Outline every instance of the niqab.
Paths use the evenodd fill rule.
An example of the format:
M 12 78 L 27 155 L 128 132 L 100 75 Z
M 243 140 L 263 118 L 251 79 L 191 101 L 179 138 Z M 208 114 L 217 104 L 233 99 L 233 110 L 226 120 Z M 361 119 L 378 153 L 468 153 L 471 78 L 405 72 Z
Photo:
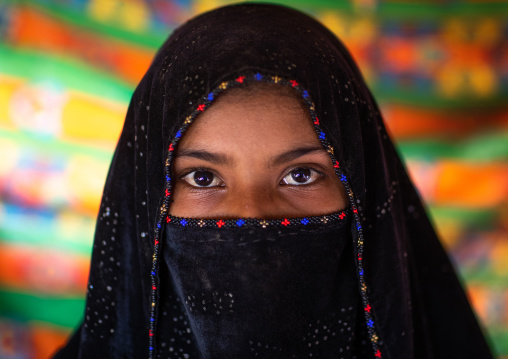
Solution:
M 388 135 L 377 107 L 354 62 L 341 42 L 322 25 L 306 15 L 285 7 L 263 4 L 243 4 L 223 8 L 198 16 L 180 27 L 165 42 L 133 95 L 104 189 L 95 235 L 84 320 L 66 347 L 55 358 L 188 358 L 211 357 L 242 357 L 405 358 L 491 358 L 490 352 L 454 270 L 434 231 L 423 206 Z M 258 222 L 236 229 L 234 223 L 214 227 L 215 219 L 201 229 L 196 221 L 188 227 L 167 215 L 171 197 L 171 158 L 179 140 L 193 120 L 229 87 L 245 82 L 263 81 L 295 88 L 307 103 L 317 134 L 333 160 L 338 176 L 348 191 L 350 206 L 344 218 L 324 224 L 321 218 L 290 219 L 291 225 L 270 223 L 263 229 Z M 289 303 L 302 288 L 274 281 L 264 288 L 248 287 L 240 304 L 234 293 L 242 293 L 242 272 L 253 271 L 252 262 L 238 257 L 238 273 L 231 272 L 227 258 L 244 253 L 262 253 L 273 245 L 281 252 L 294 254 L 283 265 L 302 281 L 307 294 L 297 303 Z M 276 328 L 263 309 L 287 319 L 291 312 L 290 305 L 296 308 L 293 326 Z M 293 261 L 309 249 L 310 241 L 323 243 L 309 255 L 321 257 L 298 267 Z M 347 354 L 343 349 L 348 345 L 338 340 L 327 346 L 323 342 L 330 325 L 340 338 L 351 338 Z M 265 290 L 275 298 L 279 292 L 289 295 L 273 305 L 262 296 L 249 298 L 248 292 Z M 201 298 L 197 283 L 203 282 L 200 270 L 208 276 L 211 289 L 207 298 Z M 261 230 L 277 239 L 263 242 L 248 240 L 250 227 L 255 235 Z M 212 255 L 223 256 L 224 266 L 212 272 L 207 261 Z M 224 316 L 234 299 L 234 313 L 251 322 L 239 323 Z M 285 237 L 307 232 L 309 243 L 299 239 L 288 244 Z M 274 246 L 262 256 L 267 261 L 278 260 Z M 234 253 L 244 232 L 247 252 Z M 309 330 L 303 331 L 302 318 L 313 318 Z M 353 335 L 340 334 L 340 325 L 345 322 Z M 224 238 L 217 247 L 202 238 L 215 239 Z M 335 276 L 326 286 L 322 281 L 328 272 Z M 219 312 L 213 321 L 211 308 Z M 193 303 L 201 309 L 190 312 Z M 309 285 L 311 275 L 319 277 Z M 313 314 L 300 315 L 305 309 Z M 326 252 L 334 254 L 325 260 Z

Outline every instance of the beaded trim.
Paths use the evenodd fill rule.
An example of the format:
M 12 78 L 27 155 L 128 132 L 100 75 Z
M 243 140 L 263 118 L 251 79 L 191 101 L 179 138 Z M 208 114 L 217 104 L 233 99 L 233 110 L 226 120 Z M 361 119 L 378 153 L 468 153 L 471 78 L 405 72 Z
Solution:
M 232 219 L 207 219 L 185 218 L 168 215 L 165 222 L 175 226 L 184 227 L 220 228 L 229 228 L 252 227 L 257 228 L 280 227 L 293 227 L 298 226 L 300 227 L 315 224 L 324 224 L 340 222 L 347 217 L 347 210 L 322 216 L 303 217 L 295 218 L 272 219 L 272 220 L 248 218 Z
M 382 358 L 378 336 L 367 291 L 367 285 L 365 280 L 363 259 L 364 243 L 363 231 L 355 199 L 347 178 L 340 168 L 339 164 L 334 154 L 334 149 L 330 144 L 325 133 L 320 127 L 320 122 L 314 105 L 307 90 L 300 86 L 296 80 L 290 80 L 277 76 L 270 76 L 258 73 L 251 75 L 242 75 L 233 80 L 221 83 L 216 89 L 204 96 L 194 109 L 185 119 L 169 146 L 165 167 L 165 190 L 163 203 L 160 210 L 155 230 L 153 261 L 151 275 L 152 288 L 149 339 L 149 358 L 154 359 L 155 347 L 156 309 L 158 298 L 158 273 L 160 249 L 160 235 L 163 222 L 172 217 L 167 214 L 170 202 L 172 188 L 171 177 L 171 165 L 175 148 L 184 133 L 192 123 L 195 118 L 209 107 L 221 92 L 248 82 L 260 82 L 278 84 L 294 88 L 302 97 L 309 109 L 311 119 L 320 142 L 327 151 L 334 165 L 335 173 L 345 187 L 350 203 L 350 207 L 355 221 L 358 238 L 356 245 L 358 275 L 360 292 L 364 309 L 365 320 L 370 341 L 372 345 L 375 358 Z M 287 219 L 290 223 L 292 219 Z M 217 221 L 214 226 L 218 226 Z

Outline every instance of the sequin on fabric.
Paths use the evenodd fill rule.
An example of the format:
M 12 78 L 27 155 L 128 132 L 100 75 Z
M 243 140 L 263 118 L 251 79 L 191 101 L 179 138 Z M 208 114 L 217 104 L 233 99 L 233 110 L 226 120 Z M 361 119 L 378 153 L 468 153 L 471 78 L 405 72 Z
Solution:
M 354 196 L 346 176 L 342 171 L 339 163 L 335 157 L 333 148 L 329 142 L 325 133 L 320 127 L 320 123 L 316 113 L 315 106 L 311 99 L 309 94 L 296 80 L 283 78 L 278 76 L 270 76 L 259 73 L 237 76 L 233 81 L 223 82 L 213 91 L 205 95 L 190 114 L 186 116 L 183 124 L 177 132 L 169 147 L 165 168 L 166 181 L 165 196 L 159 214 L 155 230 L 153 261 L 151 275 L 152 290 L 151 295 L 151 307 L 149 335 L 149 358 L 154 359 L 155 338 L 157 318 L 157 303 L 159 279 L 158 275 L 160 248 L 161 225 L 164 221 L 182 226 L 203 226 L 219 228 L 241 227 L 246 225 L 266 228 L 271 225 L 308 225 L 318 218 L 321 223 L 328 223 L 334 220 L 340 220 L 341 213 L 319 217 L 292 218 L 277 220 L 276 224 L 271 220 L 251 220 L 247 219 L 225 220 L 212 220 L 180 218 L 168 216 L 168 211 L 172 189 L 171 176 L 171 166 L 175 149 L 182 136 L 196 117 L 208 108 L 221 92 L 249 82 L 258 82 L 278 84 L 291 87 L 298 91 L 307 105 L 315 130 L 320 142 L 331 158 L 337 176 L 344 186 L 349 198 L 350 207 L 356 226 L 358 237 L 356 244 L 356 258 L 360 291 L 364 310 L 364 315 L 370 341 L 373 349 L 373 353 L 376 358 L 382 358 L 382 354 L 371 305 L 368 296 L 368 291 L 364 273 L 364 262 L 363 258 L 364 244 L 363 231 Z

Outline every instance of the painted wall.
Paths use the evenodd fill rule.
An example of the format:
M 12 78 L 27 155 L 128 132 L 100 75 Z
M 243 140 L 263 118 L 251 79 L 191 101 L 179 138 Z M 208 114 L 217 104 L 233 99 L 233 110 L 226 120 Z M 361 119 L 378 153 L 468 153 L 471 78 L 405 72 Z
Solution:
M 82 317 L 95 220 L 106 174 L 132 91 L 148 66 L 157 48 L 175 27 L 195 14 L 231 2 L 218 0 L 0 0 L 0 359 L 47 358 L 65 339 Z M 358 62 L 382 109 L 383 115 L 413 178 L 428 205 L 437 230 L 457 266 L 478 315 L 485 326 L 497 352 L 508 359 L 508 4 L 502 1 L 432 1 L 420 2 L 361 0 L 280 0 L 286 4 L 314 14 L 343 40 Z

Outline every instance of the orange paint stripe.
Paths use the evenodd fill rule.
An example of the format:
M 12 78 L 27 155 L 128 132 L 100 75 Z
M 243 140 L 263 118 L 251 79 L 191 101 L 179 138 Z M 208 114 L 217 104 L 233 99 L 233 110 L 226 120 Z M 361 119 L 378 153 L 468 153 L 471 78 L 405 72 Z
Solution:
M 131 83 L 136 84 L 140 81 L 150 64 L 154 54 L 153 50 L 133 45 L 128 45 L 121 41 L 110 38 L 106 38 L 85 30 L 79 27 L 66 24 L 36 10 L 26 7 L 20 7 L 13 18 L 13 22 L 9 34 L 9 41 L 15 45 L 68 56 L 73 56 L 83 59 L 93 65 L 106 71 L 111 72 Z
M 476 208 L 480 207 L 487 208 L 495 207 L 502 204 L 508 197 L 508 164 L 479 164 L 452 162 L 444 162 L 439 164 L 440 169 L 437 184 L 435 191 L 435 197 L 437 201 L 445 203 L 472 208 Z
M 26 292 L 32 292 L 55 295 L 84 295 L 86 288 L 89 270 L 89 258 L 77 255 L 49 249 L 44 249 L 33 247 L 0 243 L 0 286 L 5 287 Z
M 71 330 L 67 329 L 59 328 L 43 323 L 32 323 L 31 332 L 31 342 L 33 349 L 33 359 L 46 359 L 52 357 L 58 349 L 62 347 L 67 342 L 68 338 L 71 334 Z
M 470 111 L 466 112 L 452 111 L 444 111 L 420 109 L 402 106 L 384 106 L 383 113 L 387 126 L 394 138 L 398 139 L 419 138 L 439 135 L 464 136 L 488 129 L 494 129 L 499 128 L 508 129 L 508 111 L 493 111 L 489 113 Z
M 503 204 L 508 196 L 508 163 L 491 163 L 490 164 L 449 161 L 445 160 L 434 165 L 430 165 L 416 161 L 408 161 L 408 169 L 415 184 L 426 201 L 435 205 L 459 207 L 475 209 L 498 207 Z

